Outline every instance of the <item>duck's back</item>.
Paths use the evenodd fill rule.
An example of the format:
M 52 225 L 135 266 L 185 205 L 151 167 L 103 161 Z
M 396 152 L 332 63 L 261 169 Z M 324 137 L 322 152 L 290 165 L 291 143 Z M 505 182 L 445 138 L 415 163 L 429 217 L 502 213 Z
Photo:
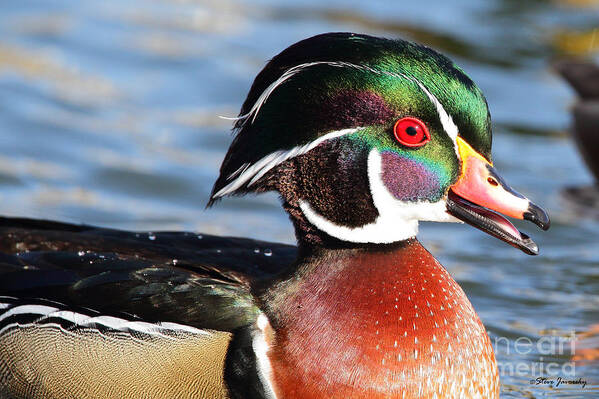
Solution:
M 224 381 L 225 361 L 233 335 L 253 324 L 258 311 L 249 288 L 253 281 L 271 276 L 294 259 L 296 247 L 250 240 L 184 233 L 135 233 L 43 221 L 2 218 L 0 226 L 0 396 L 22 398 L 115 397 L 189 397 L 212 398 L 229 397 Z

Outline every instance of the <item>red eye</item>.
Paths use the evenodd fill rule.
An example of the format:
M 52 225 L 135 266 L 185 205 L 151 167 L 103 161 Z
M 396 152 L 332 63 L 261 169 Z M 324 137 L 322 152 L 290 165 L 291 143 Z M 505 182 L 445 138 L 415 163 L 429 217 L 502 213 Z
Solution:
M 396 122 L 394 126 L 394 135 L 398 142 L 407 147 L 420 147 L 430 141 L 430 134 L 424 123 L 418 119 L 411 117 L 404 117 Z

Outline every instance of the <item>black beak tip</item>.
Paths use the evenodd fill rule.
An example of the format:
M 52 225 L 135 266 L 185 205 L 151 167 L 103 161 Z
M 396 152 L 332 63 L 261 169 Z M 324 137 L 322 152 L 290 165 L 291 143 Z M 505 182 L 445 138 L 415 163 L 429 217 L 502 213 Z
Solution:
M 517 247 L 527 254 L 535 256 L 539 254 L 539 249 L 536 243 L 529 237 L 525 234 L 521 233 L 522 238 L 521 242 L 519 242 Z
M 543 209 L 532 203 L 530 203 L 527 211 L 523 215 L 523 220 L 528 220 L 532 222 L 544 230 L 548 230 L 551 224 L 550 219 L 547 213 Z

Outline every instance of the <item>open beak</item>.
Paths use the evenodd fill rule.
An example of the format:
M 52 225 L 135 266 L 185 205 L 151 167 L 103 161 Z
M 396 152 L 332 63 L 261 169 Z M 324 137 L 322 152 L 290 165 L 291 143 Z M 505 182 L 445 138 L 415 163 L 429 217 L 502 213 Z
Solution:
M 457 140 L 458 150 L 462 161 L 461 174 L 457 182 L 450 188 L 447 201 L 447 211 L 453 216 L 489 234 L 506 242 L 530 255 L 538 255 L 538 246 L 525 234 L 517 230 L 514 225 L 500 214 L 515 218 L 528 220 L 534 223 L 544 230 L 550 228 L 550 221 L 546 212 L 510 187 L 498 174 L 493 165 L 477 152 L 459 136 Z

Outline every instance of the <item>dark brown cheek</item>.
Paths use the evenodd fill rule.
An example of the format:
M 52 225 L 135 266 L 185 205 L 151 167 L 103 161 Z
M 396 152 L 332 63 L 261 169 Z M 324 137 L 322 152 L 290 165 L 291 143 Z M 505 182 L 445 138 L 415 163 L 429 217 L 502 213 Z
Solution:
M 414 160 L 399 155 L 390 151 L 386 151 L 382 153 L 382 179 L 384 184 L 394 197 L 402 201 L 417 201 L 422 200 L 437 201 L 443 193 L 437 176 L 422 164 Z
M 351 227 L 359 227 L 373 222 L 378 215 L 370 193 L 367 171 L 367 151 L 351 143 L 327 142 L 307 153 L 294 159 L 295 169 L 290 179 L 293 183 L 291 190 L 287 190 L 279 176 L 278 189 L 288 202 L 297 204 L 300 199 L 307 200 L 312 208 L 332 222 L 339 225 Z

